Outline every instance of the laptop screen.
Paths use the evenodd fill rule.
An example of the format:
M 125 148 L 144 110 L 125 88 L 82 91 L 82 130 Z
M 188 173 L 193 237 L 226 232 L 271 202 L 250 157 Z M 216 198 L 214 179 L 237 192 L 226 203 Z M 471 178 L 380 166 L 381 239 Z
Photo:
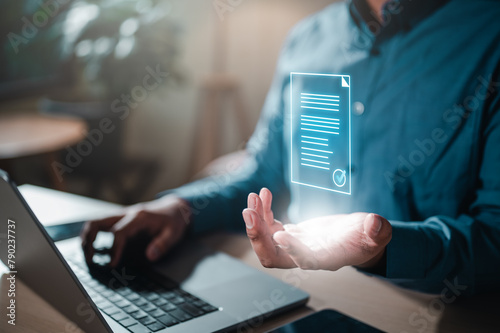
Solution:
M 111 332 L 102 316 L 74 276 L 54 244 L 29 208 L 14 184 L 10 182 L 7 174 L 0 170 L 0 237 L 0 258 L 9 272 L 7 277 L 12 277 L 11 281 L 19 279 L 58 310 L 80 328 L 87 332 Z M 15 302 L 15 295 L 8 302 Z

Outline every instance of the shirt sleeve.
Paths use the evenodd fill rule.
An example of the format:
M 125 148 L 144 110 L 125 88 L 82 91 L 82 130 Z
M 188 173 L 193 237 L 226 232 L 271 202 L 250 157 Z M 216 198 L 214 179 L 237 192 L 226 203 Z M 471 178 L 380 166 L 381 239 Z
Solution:
M 483 124 L 480 139 L 481 161 L 476 183 L 477 187 L 474 201 L 468 208 L 466 213 L 454 218 L 446 216 L 433 216 L 422 222 L 402 222 L 392 221 L 393 237 L 387 248 L 387 260 L 386 277 L 392 281 L 406 287 L 423 291 L 439 293 L 445 292 L 444 288 L 452 289 L 463 294 L 472 294 L 497 289 L 500 275 L 500 150 L 498 146 L 500 142 L 500 97 L 498 91 L 500 87 L 499 75 L 495 75 L 490 83 L 493 93 L 483 117 Z

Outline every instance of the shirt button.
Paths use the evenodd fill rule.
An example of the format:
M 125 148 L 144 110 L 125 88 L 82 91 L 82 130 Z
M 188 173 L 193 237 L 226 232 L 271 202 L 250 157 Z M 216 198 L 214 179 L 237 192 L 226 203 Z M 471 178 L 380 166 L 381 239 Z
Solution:
M 365 112 L 365 108 L 364 105 L 360 102 L 354 102 L 352 106 L 353 112 L 356 115 L 361 116 Z

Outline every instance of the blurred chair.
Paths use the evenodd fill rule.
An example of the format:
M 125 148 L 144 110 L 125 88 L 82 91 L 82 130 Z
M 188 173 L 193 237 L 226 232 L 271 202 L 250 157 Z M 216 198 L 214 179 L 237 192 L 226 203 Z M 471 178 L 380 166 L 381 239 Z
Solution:
M 235 77 L 229 74 L 221 73 L 214 73 L 205 79 L 201 86 L 200 93 L 200 106 L 197 117 L 197 123 L 195 134 L 194 146 L 192 152 L 190 167 L 190 177 L 198 172 L 208 163 L 222 154 L 220 149 L 223 131 L 224 118 L 224 106 L 232 102 L 232 107 L 227 111 L 233 113 L 234 125 L 238 128 L 242 141 L 246 139 L 250 135 L 251 129 L 247 119 L 239 82 Z

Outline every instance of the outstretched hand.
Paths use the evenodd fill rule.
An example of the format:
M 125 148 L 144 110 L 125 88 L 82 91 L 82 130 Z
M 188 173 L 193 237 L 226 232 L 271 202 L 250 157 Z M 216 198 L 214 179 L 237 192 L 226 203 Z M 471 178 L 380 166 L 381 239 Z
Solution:
M 392 227 L 386 219 L 376 214 L 362 213 L 331 215 L 308 220 L 298 224 L 290 224 L 284 225 L 275 219 L 271 209 L 272 195 L 268 189 L 263 188 L 258 195 L 252 192 L 248 197 L 248 208 L 243 211 L 243 216 L 247 229 L 247 234 L 255 251 L 264 267 L 273 268 L 288 268 L 299 267 L 303 269 L 321 269 L 334 271 L 344 266 L 373 267 L 379 263 L 392 236 Z

